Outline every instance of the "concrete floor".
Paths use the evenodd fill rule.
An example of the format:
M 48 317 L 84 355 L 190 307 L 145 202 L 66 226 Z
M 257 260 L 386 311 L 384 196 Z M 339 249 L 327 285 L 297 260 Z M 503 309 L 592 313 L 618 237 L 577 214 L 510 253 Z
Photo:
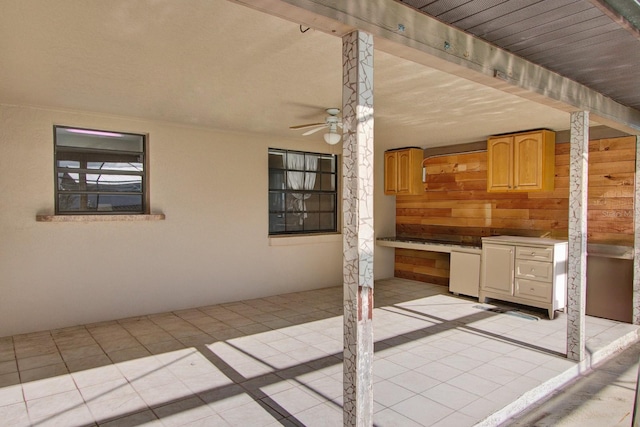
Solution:
M 621 353 L 614 356 L 560 390 L 555 391 L 549 398 L 504 423 L 503 426 L 572 427 L 595 427 L 630 426 L 632 421 L 637 383 L 637 378 L 640 353 L 640 343 L 636 343 Z
M 342 288 L 336 287 L 257 299 L 0 338 L 0 424 L 14 426 L 334 426 L 342 424 Z M 477 300 L 450 295 L 444 287 L 400 279 L 376 281 L 374 321 L 375 346 L 374 371 L 374 422 L 376 426 L 495 426 L 577 377 L 582 367 L 565 358 L 566 317 L 562 312 L 550 321 L 545 312 L 503 305 L 479 304 Z M 595 362 L 638 339 L 637 326 L 587 317 L 587 350 Z

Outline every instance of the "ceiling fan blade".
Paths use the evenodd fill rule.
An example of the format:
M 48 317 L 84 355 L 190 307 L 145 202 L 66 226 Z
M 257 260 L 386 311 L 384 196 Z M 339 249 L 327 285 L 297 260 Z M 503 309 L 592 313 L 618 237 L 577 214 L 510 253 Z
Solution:
M 302 134 L 304 136 L 306 136 L 317 132 L 327 128 L 326 125 L 322 124 L 324 125 L 318 127 L 314 129 L 312 129 Z
M 321 125 L 325 125 L 325 123 L 310 123 L 312 124 L 307 124 L 294 126 L 290 126 L 290 129 L 294 130 L 301 129 L 309 127 L 319 126 Z

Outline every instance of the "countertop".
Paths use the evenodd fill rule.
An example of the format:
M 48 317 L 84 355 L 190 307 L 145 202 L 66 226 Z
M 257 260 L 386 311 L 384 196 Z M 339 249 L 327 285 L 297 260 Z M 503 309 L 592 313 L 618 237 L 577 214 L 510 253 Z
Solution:
M 401 238 L 393 237 L 381 237 L 376 239 L 379 246 L 428 251 L 445 253 L 458 252 L 472 253 L 481 254 L 481 246 L 470 243 L 460 242 L 451 242 L 439 240 Z
M 377 245 L 381 246 L 408 249 L 447 253 L 455 252 L 481 253 L 482 246 L 472 243 L 412 238 L 399 238 L 392 236 L 390 237 L 380 237 L 376 239 Z M 634 248 L 629 246 L 605 244 L 595 244 L 591 243 L 587 245 L 587 253 L 589 256 L 598 257 L 633 260 L 634 254 Z M 483 238 L 483 240 L 506 241 L 531 245 L 538 244 L 546 244 L 567 243 L 567 241 L 547 238 L 526 237 L 516 236 L 492 236 Z

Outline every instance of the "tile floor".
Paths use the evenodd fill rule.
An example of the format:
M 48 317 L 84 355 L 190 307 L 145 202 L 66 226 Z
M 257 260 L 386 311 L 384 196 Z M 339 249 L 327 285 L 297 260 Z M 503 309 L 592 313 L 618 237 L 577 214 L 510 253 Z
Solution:
M 15 426 L 335 426 L 342 425 L 341 399 L 342 393 L 342 288 L 336 287 L 21 335 L 0 338 L 0 425 Z M 566 317 L 561 313 L 551 322 L 542 311 L 490 312 L 491 304 L 479 304 L 476 300 L 450 295 L 444 287 L 399 279 L 376 281 L 374 392 L 375 426 L 465 426 L 498 424 L 498 414 L 516 401 L 532 400 L 533 392 L 577 367 L 564 358 Z M 586 327 L 590 352 L 637 331 L 635 326 L 589 317 Z

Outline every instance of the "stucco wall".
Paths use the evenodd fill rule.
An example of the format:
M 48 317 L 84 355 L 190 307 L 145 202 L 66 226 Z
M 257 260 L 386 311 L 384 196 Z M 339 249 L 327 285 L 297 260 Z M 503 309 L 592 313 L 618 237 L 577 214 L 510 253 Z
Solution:
M 0 336 L 60 327 L 335 285 L 342 284 L 342 241 L 340 235 L 316 238 L 269 239 L 267 208 L 267 147 L 329 152 L 332 148 L 322 143 L 277 140 L 262 136 L 223 132 L 99 115 L 0 105 L 0 193 L 3 199 L 0 214 Z M 149 171 L 152 212 L 165 212 L 166 221 L 123 222 L 44 223 L 35 221 L 36 214 L 53 213 L 53 124 L 149 134 L 148 152 L 150 157 Z M 376 258 L 376 278 L 393 276 L 393 254 L 383 251 Z M 394 211 L 392 201 L 382 199 L 378 226 L 393 231 Z

